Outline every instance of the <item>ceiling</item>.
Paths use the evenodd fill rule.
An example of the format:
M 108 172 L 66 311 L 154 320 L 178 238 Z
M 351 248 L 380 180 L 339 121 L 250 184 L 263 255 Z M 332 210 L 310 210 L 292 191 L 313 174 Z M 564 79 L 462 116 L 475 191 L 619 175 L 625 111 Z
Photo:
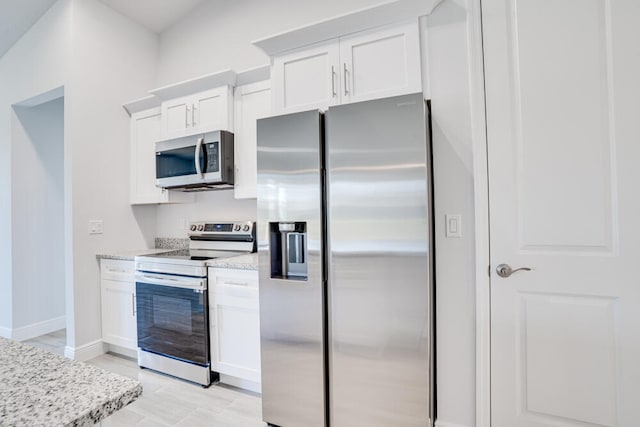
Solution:
M 25 1 L 7 0 L 0 0 L 0 57 L 4 55 L 9 49 L 22 35 L 28 31 L 31 27 L 53 4 L 57 0 L 29 0 Z
M 156 33 L 164 31 L 200 4 L 208 0 L 100 0 L 105 4 Z M 14 45 L 57 0 L 0 0 L 0 58 Z
M 193 9 L 206 0 L 105 0 L 101 0 L 102 2 L 156 33 L 160 33 L 167 29 Z

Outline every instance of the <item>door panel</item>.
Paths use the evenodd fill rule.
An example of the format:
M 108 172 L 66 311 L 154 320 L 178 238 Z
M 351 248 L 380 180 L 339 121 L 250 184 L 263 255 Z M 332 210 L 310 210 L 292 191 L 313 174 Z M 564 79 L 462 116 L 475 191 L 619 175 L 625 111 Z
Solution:
M 629 426 L 637 424 L 638 391 L 640 347 L 635 331 L 639 323 L 640 291 L 635 273 L 639 253 L 640 229 L 635 218 L 640 214 L 640 204 L 636 189 L 640 177 L 638 141 L 640 137 L 637 76 L 640 71 L 639 27 L 640 3 L 621 0 L 482 0 L 485 63 L 490 200 L 491 260 L 491 343 L 492 425 L 498 427 L 563 426 Z M 500 263 L 532 268 L 505 278 L 494 273 Z
M 271 98 L 270 81 L 264 81 L 242 86 L 236 88 L 234 97 L 235 109 L 235 163 L 236 167 L 234 193 L 235 198 L 255 198 L 257 185 L 257 159 L 256 155 L 257 139 L 257 119 L 267 117 L 271 114 L 272 107 Z
M 220 130 L 232 130 L 229 121 L 229 113 L 230 107 L 229 103 L 230 97 L 230 89 L 226 86 L 207 91 L 194 96 L 193 101 L 193 127 L 199 133 Z
M 612 251 L 614 229 L 612 221 L 614 187 L 611 172 L 616 167 L 612 162 L 613 139 L 609 120 L 613 115 L 610 90 L 612 83 L 608 70 L 610 53 L 606 38 L 609 27 L 605 12 L 605 2 L 601 0 L 561 0 L 548 7 L 540 7 L 540 1 L 526 0 L 514 3 L 510 12 L 514 23 L 507 28 L 513 43 L 507 54 L 514 92 L 511 102 L 514 108 L 514 140 L 516 144 L 517 180 L 520 249 L 535 251 Z M 540 22 L 545 22 L 545 30 L 541 33 Z
M 340 71 L 342 87 L 342 103 L 354 102 L 412 93 L 421 91 L 421 76 L 419 31 L 417 22 L 412 22 L 405 25 L 395 25 L 391 28 L 385 30 L 377 29 L 352 37 L 345 37 L 340 39 L 340 58 L 342 65 Z
M 325 402 L 324 313 L 325 301 L 323 261 L 324 248 L 323 235 L 321 147 L 322 117 L 318 111 L 309 111 L 258 120 L 257 129 L 258 140 L 257 159 L 258 166 L 257 231 L 258 240 L 262 393 L 263 421 L 280 426 L 325 427 Z M 272 237 L 272 222 L 302 222 L 306 223 L 308 280 L 288 280 L 280 275 L 274 275 L 272 267 L 278 268 L 281 259 L 277 259 L 278 247 Z
M 339 49 L 337 40 L 311 48 L 306 48 L 302 51 L 292 53 L 275 58 L 273 68 L 274 76 L 273 80 L 274 88 L 274 110 L 276 114 L 306 110 L 315 108 L 324 109 L 339 102 Z
M 429 201 L 429 166 L 423 94 L 403 96 L 329 108 L 327 115 L 327 195 L 328 203 L 330 362 L 330 413 L 332 426 L 429 426 L 431 311 Z
M 519 321 L 518 321 L 516 358 L 522 362 L 518 370 L 520 389 L 520 403 L 524 415 L 540 422 L 553 423 L 563 420 L 572 420 L 599 425 L 610 425 L 615 418 L 615 359 L 616 299 L 607 297 L 597 297 L 576 295 L 520 293 L 518 297 Z
M 191 101 L 187 98 L 180 98 L 173 100 L 163 102 L 161 107 L 163 119 L 162 120 L 163 125 L 162 130 L 162 139 L 168 139 L 183 136 L 187 134 L 187 129 L 191 124 Z

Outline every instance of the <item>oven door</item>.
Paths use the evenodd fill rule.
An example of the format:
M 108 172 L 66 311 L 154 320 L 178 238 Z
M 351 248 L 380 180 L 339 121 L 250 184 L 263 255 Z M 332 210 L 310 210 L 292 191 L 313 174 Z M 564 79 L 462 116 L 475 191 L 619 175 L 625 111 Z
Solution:
M 209 365 L 208 302 L 206 278 L 197 278 L 137 272 L 136 277 L 136 294 L 138 347 L 143 350 L 163 355 L 180 360 L 205 366 Z

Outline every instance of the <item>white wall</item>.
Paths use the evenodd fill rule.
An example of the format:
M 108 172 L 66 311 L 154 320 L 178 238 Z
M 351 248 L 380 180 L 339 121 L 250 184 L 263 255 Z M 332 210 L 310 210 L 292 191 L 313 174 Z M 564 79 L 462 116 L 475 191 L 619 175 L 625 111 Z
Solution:
M 0 334 L 7 336 L 12 333 L 14 312 L 12 308 L 13 297 L 12 282 L 12 261 L 11 244 L 13 235 L 12 231 L 11 208 L 12 170 L 11 157 L 12 133 L 11 129 L 12 117 L 12 104 L 28 99 L 36 95 L 64 85 L 67 81 L 69 60 L 71 9 L 71 0 L 60 0 L 4 55 L 0 59 L 0 206 L 6 207 L 0 210 Z
M 130 207 L 128 194 L 129 182 L 129 118 L 121 106 L 123 102 L 145 95 L 155 84 L 158 43 L 157 35 L 124 17 L 96 0 L 59 0 L 0 60 L 0 204 L 11 206 L 11 170 L 18 165 L 11 163 L 11 105 L 60 86 L 65 87 L 64 163 L 65 246 L 66 294 L 68 345 L 76 356 L 83 357 L 74 350 L 95 342 L 101 338 L 99 277 L 98 263 L 94 255 L 99 252 L 152 246 L 155 235 L 155 207 Z M 12 308 L 16 284 L 12 282 L 11 240 L 17 238 L 12 234 L 10 209 L 0 211 L 0 333 L 7 335 L 15 325 L 12 318 L 26 314 L 21 307 Z M 91 218 L 104 220 L 104 234 L 89 236 L 88 223 Z M 22 213 L 17 206 L 15 215 L 22 215 L 29 207 Z
M 12 243 L 13 321 L 14 336 L 24 339 L 53 331 L 65 326 L 64 215 L 64 101 L 62 97 L 33 107 L 15 107 L 12 116 L 12 227 L 14 238 Z M 37 323 L 41 327 L 33 328 Z
M 151 206 L 130 207 L 129 202 L 129 118 L 121 106 L 123 102 L 143 96 L 153 85 L 157 55 L 157 36 L 96 0 L 73 0 L 71 73 L 66 93 L 67 159 L 71 199 L 69 203 L 73 217 L 71 221 L 72 238 L 69 248 L 73 261 L 67 280 L 72 289 L 69 294 L 75 318 L 68 325 L 68 346 L 77 350 L 101 338 L 99 268 L 95 254 L 121 249 L 152 247 L 155 235 L 155 208 Z M 104 234 L 92 235 L 88 233 L 90 220 L 104 220 Z
M 435 197 L 437 365 L 437 425 L 443 427 L 475 427 L 475 270 L 473 148 L 472 116 L 469 35 L 472 25 L 469 9 L 472 0 L 445 0 L 427 19 L 428 43 L 425 47 L 432 104 L 432 121 Z M 462 238 L 445 238 L 445 214 L 462 214 Z

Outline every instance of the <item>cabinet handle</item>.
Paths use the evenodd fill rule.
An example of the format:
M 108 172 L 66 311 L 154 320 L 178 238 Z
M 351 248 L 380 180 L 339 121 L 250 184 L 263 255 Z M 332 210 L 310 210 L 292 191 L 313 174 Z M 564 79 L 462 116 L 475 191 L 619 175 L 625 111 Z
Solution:
M 344 94 L 347 95 L 348 95 L 349 91 L 348 93 L 347 76 L 348 71 L 347 68 L 347 64 L 345 63 L 343 63 L 343 67 L 344 83 Z
M 245 282 L 226 281 L 225 281 L 224 284 L 228 285 L 239 286 L 247 286 L 250 284 Z
M 135 317 L 136 315 L 136 310 L 135 295 L 136 294 L 132 293 L 132 316 Z
M 186 106 L 185 115 L 185 127 L 190 127 L 189 119 L 189 115 L 190 107 L 188 106 Z
M 122 269 L 111 268 L 107 268 L 108 273 L 109 272 L 116 273 L 126 273 L 128 272 Z
M 331 74 L 332 93 L 332 95 L 334 98 L 338 95 L 337 94 L 335 86 L 335 79 L 336 75 L 335 68 L 332 64 L 331 69 L 332 76 Z
M 192 119 L 191 123 L 193 127 L 194 126 L 196 125 L 195 114 L 196 107 L 195 104 L 192 108 L 192 110 L 191 115 Z

